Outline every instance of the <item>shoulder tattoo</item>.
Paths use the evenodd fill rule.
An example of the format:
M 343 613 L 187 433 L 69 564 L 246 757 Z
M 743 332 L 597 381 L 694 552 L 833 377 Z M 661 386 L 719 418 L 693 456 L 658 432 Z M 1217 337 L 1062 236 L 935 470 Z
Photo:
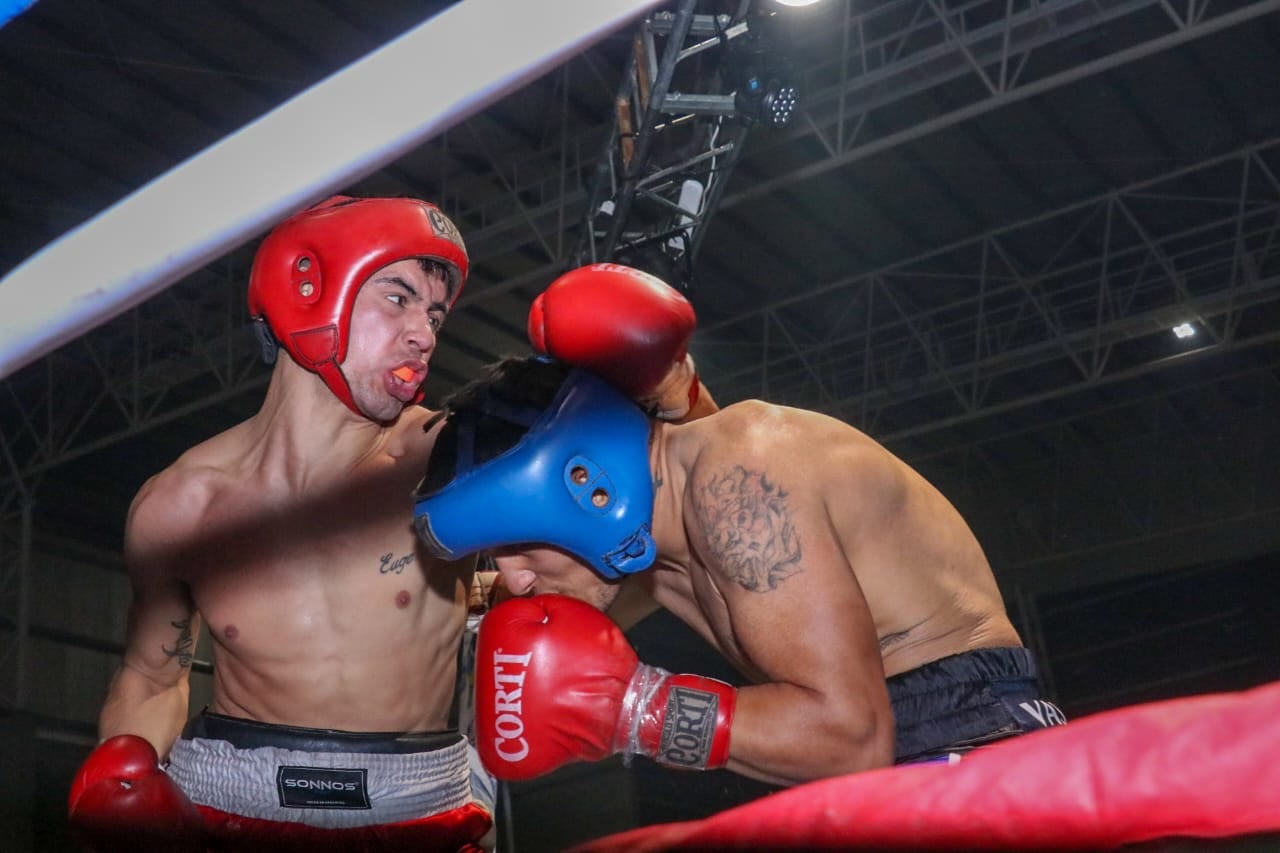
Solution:
M 768 480 L 763 472 L 749 470 L 739 465 L 712 477 L 694 493 L 694 512 L 702 523 L 712 558 L 717 560 L 728 577 L 745 589 L 756 592 L 776 589 L 779 583 L 800 570 L 801 545 L 787 505 L 787 493 Z
M 191 629 L 191 620 L 190 618 L 171 622 L 171 626 L 178 630 L 178 635 L 172 648 L 162 645 L 162 650 L 166 656 L 177 659 L 180 668 L 190 668 L 193 659 L 194 647 L 194 640 Z

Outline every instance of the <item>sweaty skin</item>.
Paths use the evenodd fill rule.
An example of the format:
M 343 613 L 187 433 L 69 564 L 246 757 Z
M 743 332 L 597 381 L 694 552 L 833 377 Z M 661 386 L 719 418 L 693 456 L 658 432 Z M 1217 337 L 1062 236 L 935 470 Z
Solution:
M 445 282 L 410 259 L 383 267 L 360 289 L 352 319 L 351 347 L 342 367 L 367 420 L 346 409 L 319 380 L 282 354 L 263 404 L 255 416 L 193 448 L 143 486 L 130 509 L 125 548 L 134 595 L 123 664 L 112 684 L 99 722 L 102 738 L 127 731 L 145 736 L 164 757 L 186 721 L 191 656 L 202 625 L 211 631 L 215 668 L 211 711 L 271 723 L 364 732 L 446 730 L 455 677 L 455 655 L 464 625 L 473 562 L 441 563 L 423 553 L 412 528 L 412 493 L 423 472 L 436 433 L 421 430 L 431 411 L 411 405 L 447 309 Z
M 654 569 L 627 579 L 644 586 L 653 599 L 689 624 L 754 683 L 738 691 L 728 768 L 759 779 L 786 784 L 889 765 L 893 761 L 894 731 L 884 679 L 943 657 L 977 648 L 1021 645 L 980 545 L 958 512 L 932 485 L 866 435 L 826 415 L 748 400 L 684 425 L 655 422 L 649 460 L 657 483 L 652 531 L 660 554 Z M 607 609 L 620 589 L 562 551 L 545 547 L 503 548 L 494 556 L 511 593 L 564 593 Z

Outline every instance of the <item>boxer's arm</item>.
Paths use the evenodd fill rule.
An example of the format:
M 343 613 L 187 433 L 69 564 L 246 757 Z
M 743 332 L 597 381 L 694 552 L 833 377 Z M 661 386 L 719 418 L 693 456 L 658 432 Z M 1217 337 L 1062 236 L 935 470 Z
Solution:
M 738 430 L 705 448 L 689 477 L 685 516 L 694 550 L 723 597 L 737 645 L 758 682 L 739 689 L 728 768 L 767 782 L 790 784 L 890 765 L 894 754 L 894 729 L 877 635 L 868 607 L 832 525 L 831 514 L 806 484 L 818 475 L 780 461 L 797 450 L 778 445 L 768 424 Z
M 99 719 L 99 736 L 104 740 L 120 734 L 137 734 L 151 743 L 163 759 L 188 719 L 189 679 L 201 622 L 186 585 L 176 576 L 175 534 L 190 526 L 180 514 L 181 503 L 153 480 L 146 485 L 132 504 L 126 528 L 125 553 L 132 593 L 121 665 L 112 679 Z

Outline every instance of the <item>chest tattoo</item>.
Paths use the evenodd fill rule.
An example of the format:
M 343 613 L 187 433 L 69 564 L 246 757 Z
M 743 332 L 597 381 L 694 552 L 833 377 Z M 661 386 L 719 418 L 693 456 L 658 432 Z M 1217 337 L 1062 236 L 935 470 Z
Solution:
M 178 630 L 178 636 L 173 648 L 162 645 L 162 650 L 167 657 L 176 658 L 180 668 L 189 668 L 192 662 L 194 647 L 194 640 L 191 630 L 191 623 L 190 619 L 170 622 L 171 626 Z
M 751 471 L 741 466 L 735 466 L 712 478 L 694 494 L 694 512 L 701 520 L 714 559 L 718 560 L 727 576 L 746 590 L 758 592 L 776 589 L 779 583 L 800 570 L 801 546 L 787 503 L 787 493 L 768 480 L 763 472 Z
M 380 557 L 380 563 L 379 572 L 382 574 L 401 574 L 406 567 L 414 561 L 414 554 L 411 552 L 396 558 L 393 553 L 389 552 Z

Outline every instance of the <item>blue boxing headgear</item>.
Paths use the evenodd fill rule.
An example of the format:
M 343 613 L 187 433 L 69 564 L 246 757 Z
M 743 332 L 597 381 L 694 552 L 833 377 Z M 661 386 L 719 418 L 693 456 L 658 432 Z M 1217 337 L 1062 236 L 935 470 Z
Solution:
M 649 417 L 637 404 L 594 375 L 578 370 L 571 371 L 549 407 L 539 412 L 490 399 L 481 403 L 482 412 L 530 427 L 519 443 L 500 455 L 477 465 L 474 461 L 475 412 L 451 413 L 450 420 L 458 419 L 456 477 L 431 494 L 418 496 L 415 506 L 415 527 L 422 542 L 436 555 L 450 560 L 488 548 L 529 543 L 545 543 L 571 552 L 609 580 L 650 568 L 657 556 L 650 530 L 655 492 L 648 462 Z

